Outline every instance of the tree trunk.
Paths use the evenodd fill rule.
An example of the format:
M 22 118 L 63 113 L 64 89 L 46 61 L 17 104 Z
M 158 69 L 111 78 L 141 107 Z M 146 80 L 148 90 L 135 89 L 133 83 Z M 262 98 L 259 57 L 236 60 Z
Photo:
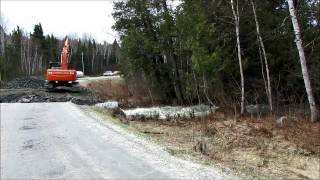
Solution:
M 81 54 L 82 68 L 83 74 L 85 74 L 84 67 L 83 55 L 83 51 L 82 50 Z
M 27 55 L 28 58 L 27 63 L 28 75 L 32 74 L 31 73 L 31 58 L 32 60 L 31 56 L 31 54 L 30 50 L 31 52 L 30 45 L 30 40 L 28 40 L 28 57 Z
M 38 72 L 40 74 L 42 74 L 43 64 L 43 55 L 41 54 L 39 58 L 38 70 L 37 74 L 38 76 Z
M 185 102 L 184 95 L 182 90 L 181 79 L 180 81 L 180 76 L 176 59 L 171 53 L 165 52 L 166 56 L 167 56 L 170 63 L 172 64 L 173 68 L 173 85 L 177 99 L 179 102 L 179 104 L 184 104 Z
M 163 53 L 168 57 L 168 60 L 172 63 L 173 67 L 174 89 L 175 87 L 176 95 L 180 104 L 184 104 L 185 102 L 185 100 L 182 86 L 180 73 L 179 72 L 179 66 L 176 55 L 174 53 L 174 42 L 172 38 L 173 37 L 168 36 L 167 38 L 166 36 L 166 42 L 168 42 L 168 50 Z M 162 0 L 161 2 L 164 12 L 164 20 L 168 23 L 170 32 L 171 31 L 173 31 L 172 28 L 174 25 L 172 17 L 170 15 L 169 10 L 167 5 L 166 0 Z
M 244 112 L 244 77 L 242 64 L 241 53 L 240 39 L 239 34 L 239 17 L 238 0 L 237 2 L 237 6 L 236 10 L 234 6 L 234 2 L 233 0 L 229 0 L 231 1 L 231 6 L 234 18 L 235 24 L 236 35 L 237 41 L 237 49 L 238 55 L 239 65 L 241 80 L 241 114 L 245 113 Z
M 106 55 L 107 49 L 107 45 L 104 45 L 103 58 L 103 66 L 102 64 L 103 70 L 105 70 L 106 66 Z
M 261 48 L 264 60 L 265 67 L 266 71 L 267 79 L 267 93 L 269 104 L 270 110 L 273 111 L 272 94 L 270 78 L 269 65 L 263 41 L 261 36 L 259 24 L 256 12 L 256 9 L 253 0 L 250 0 L 252 7 L 255 21 L 256 27 L 257 37 L 259 44 L 260 48 Z
M 198 103 L 200 106 L 201 102 L 200 93 L 198 92 L 200 92 L 199 88 L 200 90 L 199 86 L 198 81 L 195 74 L 193 70 L 192 69 L 192 73 L 194 81 L 196 84 L 196 88 L 195 88 L 198 100 Z
M 92 68 L 91 66 L 92 75 L 94 72 L 94 63 L 95 55 L 94 52 L 91 60 L 92 64 L 91 62 Z
M 318 120 L 318 111 L 315 102 L 314 97 L 312 91 L 309 75 L 305 57 L 304 50 L 302 45 L 302 41 L 301 36 L 300 29 L 297 18 L 295 12 L 293 1 L 294 0 L 288 0 L 289 10 L 293 26 L 296 39 L 295 39 L 300 59 L 301 68 L 307 95 L 310 107 L 311 115 L 311 121 L 313 122 L 317 120 Z
M 3 27 L 1 25 L 0 28 L 0 55 L 1 53 L 4 57 L 5 53 L 5 49 L 6 43 L 5 40 L 6 42 L 5 37 L 5 32 Z
M 265 90 L 267 96 L 268 98 L 268 89 L 267 82 L 265 76 L 264 64 L 262 52 L 261 47 L 259 44 L 259 41 L 258 43 L 259 56 L 261 67 L 261 71 L 264 84 Z
M 107 60 L 107 69 L 109 69 L 109 62 L 111 54 L 111 49 L 112 51 L 111 46 L 108 47 Z
M 207 90 L 207 85 L 206 80 L 204 74 L 204 72 L 202 76 L 203 78 L 203 91 L 206 98 L 208 102 L 211 106 L 214 106 L 213 102 L 211 101 L 208 95 Z

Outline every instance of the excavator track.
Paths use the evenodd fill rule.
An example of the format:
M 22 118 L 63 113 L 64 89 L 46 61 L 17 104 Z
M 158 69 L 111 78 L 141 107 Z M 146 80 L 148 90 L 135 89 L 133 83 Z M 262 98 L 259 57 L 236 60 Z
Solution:
M 71 83 L 65 82 L 48 82 L 48 80 L 45 84 L 45 87 L 48 92 L 66 91 L 73 92 L 80 92 L 81 90 L 81 86 L 80 88 L 79 82 L 75 81 Z

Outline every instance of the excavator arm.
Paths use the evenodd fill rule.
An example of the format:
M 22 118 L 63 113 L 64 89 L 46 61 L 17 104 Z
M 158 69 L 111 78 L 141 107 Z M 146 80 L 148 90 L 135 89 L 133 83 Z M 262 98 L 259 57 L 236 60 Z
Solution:
M 70 59 L 69 61 L 70 53 L 70 47 L 69 40 L 70 39 L 66 38 L 64 44 L 64 46 L 61 52 L 61 56 L 60 61 L 61 65 L 61 69 L 66 70 L 68 70 L 69 66 Z

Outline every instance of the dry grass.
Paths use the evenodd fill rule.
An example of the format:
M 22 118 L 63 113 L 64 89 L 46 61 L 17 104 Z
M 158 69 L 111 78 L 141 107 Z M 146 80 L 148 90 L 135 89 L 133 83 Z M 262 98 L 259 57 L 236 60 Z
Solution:
M 301 179 L 319 179 L 320 175 L 319 172 L 320 164 L 319 160 L 320 136 L 319 132 L 320 128 L 320 123 L 312 123 L 302 119 L 280 126 L 274 122 L 274 116 L 258 120 L 245 117 L 239 118 L 235 121 L 233 117 L 224 112 L 218 112 L 206 118 L 171 122 L 154 120 L 144 121 L 131 121 L 129 125 L 142 132 L 146 132 L 157 141 L 162 142 L 172 154 L 182 155 L 186 154 L 190 154 L 197 158 L 207 162 L 216 162 L 235 170 L 246 174 L 252 177 L 259 177 Z
M 308 179 L 320 179 L 320 123 L 312 123 L 296 113 L 284 113 L 261 118 L 252 118 L 248 116 L 242 117 L 234 117 L 232 110 L 227 110 L 214 113 L 206 118 L 187 120 L 180 119 L 172 122 L 155 120 L 135 121 L 130 121 L 129 126 L 151 137 L 155 140 L 165 145 L 170 153 L 177 155 L 190 155 L 203 162 L 208 163 L 217 163 L 255 178 L 263 178 Z M 148 93 L 148 89 L 140 87 L 144 85 L 126 83 L 122 78 L 104 80 L 88 83 L 87 88 L 100 99 L 113 99 L 118 101 L 121 105 L 126 107 L 151 105 L 158 97 Z M 288 118 L 284 125 L 280 125 L 275 122 L 277 118 L 286 114 Z
M 159 103 L 161 98 L 149 92 L 146 86 L 143 82 L 139 83 L 134 82 L 131 80 L 128 82 L 122 78 L 112 78 L 108 79 L 93 81 L 87 84 L 86 88 L 91 92 L 98 98 L 104 100 L 110 100 L 110 99 L 118 101 L 122 107 L 150 106 L 154 103 Z
M 121 78 L 116 78 L 112 79 L 108 79 L 90 82 L 91 83 L 87 84 L 87 88 L 95 94 L 100 98 L 105 99 L 116 98 L 126 98 L 130 96 L 126 82 Z

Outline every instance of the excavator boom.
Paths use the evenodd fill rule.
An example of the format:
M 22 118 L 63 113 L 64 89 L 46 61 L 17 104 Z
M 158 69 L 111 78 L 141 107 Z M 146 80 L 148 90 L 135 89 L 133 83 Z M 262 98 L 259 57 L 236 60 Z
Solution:
M 68 38 L 67 37 L 64 43 L 64 46 L 61 53 L 60 63 L 61 65 L 61 69 L 68 70 L 68 68 L 70 53 L 69 55 L 70 50 L 70 46 Z

